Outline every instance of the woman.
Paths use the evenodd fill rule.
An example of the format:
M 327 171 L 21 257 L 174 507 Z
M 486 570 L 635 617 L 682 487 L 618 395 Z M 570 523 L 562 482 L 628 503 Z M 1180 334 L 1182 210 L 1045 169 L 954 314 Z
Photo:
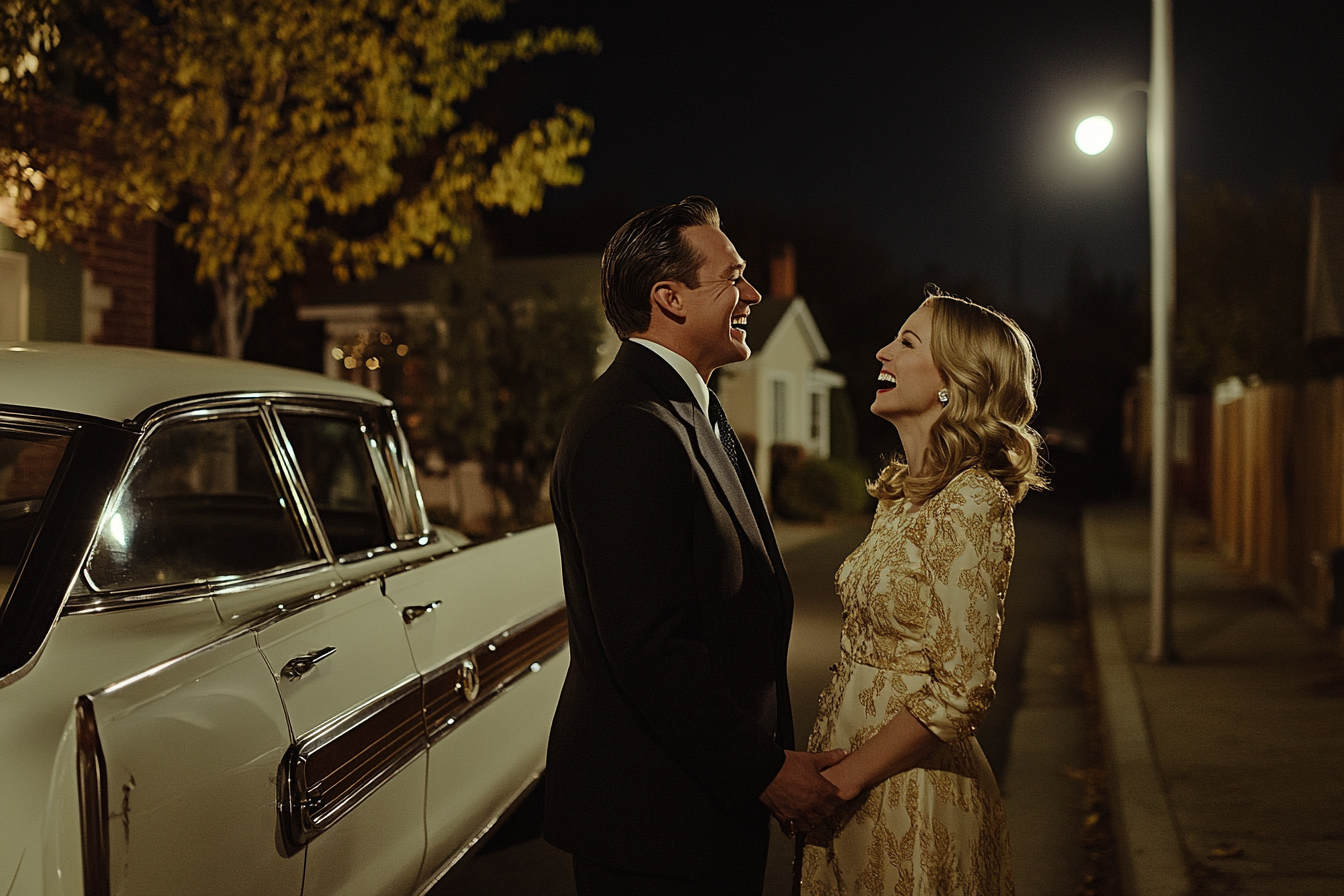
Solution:
M 824 772 L 848 803 L 807 835 L 801 871 L 803 892 L 821 896 L 845 894 L 924 894 L 928 896 L 1006 896 L 1013 893 L 1006 820 L 996 783 L 973 733 L 993 697 L 993 663 L 1014 546 L 1012 508 L 1031 487 L 1042 488 L 1037 436 L 1027 425 L 1035 410 L 1036 365 L 1030 341 L 1016 324 L 999 313 L 930 288 L 929 295 L 877 357 L 882 364 L 871 412 L 893 423 L 899 434 L 904 456 L 890 463 L 869 489 L 879 502 L 870 534 L 836 573 L 837 588 L 844 607 L 840 661 L 820 702 L 810 750 L 847 749 L 848 756 Z

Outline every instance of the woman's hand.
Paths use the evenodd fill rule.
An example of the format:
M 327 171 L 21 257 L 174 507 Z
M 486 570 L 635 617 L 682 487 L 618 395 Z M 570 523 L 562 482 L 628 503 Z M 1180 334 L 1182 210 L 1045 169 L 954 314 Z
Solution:
M 866 788 L 915 767 L 943 742 L 931 733 L 907 709 L 903 709 L 858 749 L 853 751 L 840 762 L 824 770 L 821 775 L 836 787 L 841 798 L 846 801 L 854 799 Z
M 846 761 L 842 761 L 822 772 L 822 776 L 831 782 L 837 789 L 842 800 L 847 802 L 856 798 L 862 790 L 862 785 L 845 772 Z

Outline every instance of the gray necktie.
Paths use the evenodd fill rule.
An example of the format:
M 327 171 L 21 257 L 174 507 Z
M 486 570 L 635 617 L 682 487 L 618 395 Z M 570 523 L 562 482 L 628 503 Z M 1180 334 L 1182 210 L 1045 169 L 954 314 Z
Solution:
M 716 394 L 711 389 L 709 406 L 710 412 L 710 419 L 716 428 L 718 437 L 728 457 L 739 477 L 743 476 L 739 457 L 736 437 Z

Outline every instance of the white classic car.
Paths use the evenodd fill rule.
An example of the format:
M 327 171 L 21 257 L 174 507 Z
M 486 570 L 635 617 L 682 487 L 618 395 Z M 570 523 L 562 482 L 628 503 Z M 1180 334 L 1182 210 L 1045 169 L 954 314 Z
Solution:
M 548 525 L 477 545 L 429 524 L 396 413 L 389 401 L 362 387 L 303 372 L 199 356 L 70 344 L 0 343 L 0 894 L 248 894 L 403 894 L 427 892 L 529 789 L 543 769 L 546 736 L 569 660 L 556 532 Z

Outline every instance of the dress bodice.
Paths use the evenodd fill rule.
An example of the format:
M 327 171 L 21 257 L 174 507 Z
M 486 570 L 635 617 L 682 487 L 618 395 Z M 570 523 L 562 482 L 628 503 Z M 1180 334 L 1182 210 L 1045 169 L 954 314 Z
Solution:
M 837 570 L 836 585 L 845 613 L 841 636 L 842 654 L 856 662 L 899 673 L 929 673 L 935 690 L 945 684 L 961 697 L 946 708 L 930 706 L 933 717 L 920 719 L 935 726 L 944 719 L 958 728 L 960 720 L 949 719 L 946 710 L 964 702 L 977 718 L 992 697 L 993 666 L 1013 552 L 1012 503 L 1000 482 L 980 469 L 965 470 L 921 506 L 885 500 L 877 510 L 869 535 Z M 968 719 L 971 730 L 979 718 Z

